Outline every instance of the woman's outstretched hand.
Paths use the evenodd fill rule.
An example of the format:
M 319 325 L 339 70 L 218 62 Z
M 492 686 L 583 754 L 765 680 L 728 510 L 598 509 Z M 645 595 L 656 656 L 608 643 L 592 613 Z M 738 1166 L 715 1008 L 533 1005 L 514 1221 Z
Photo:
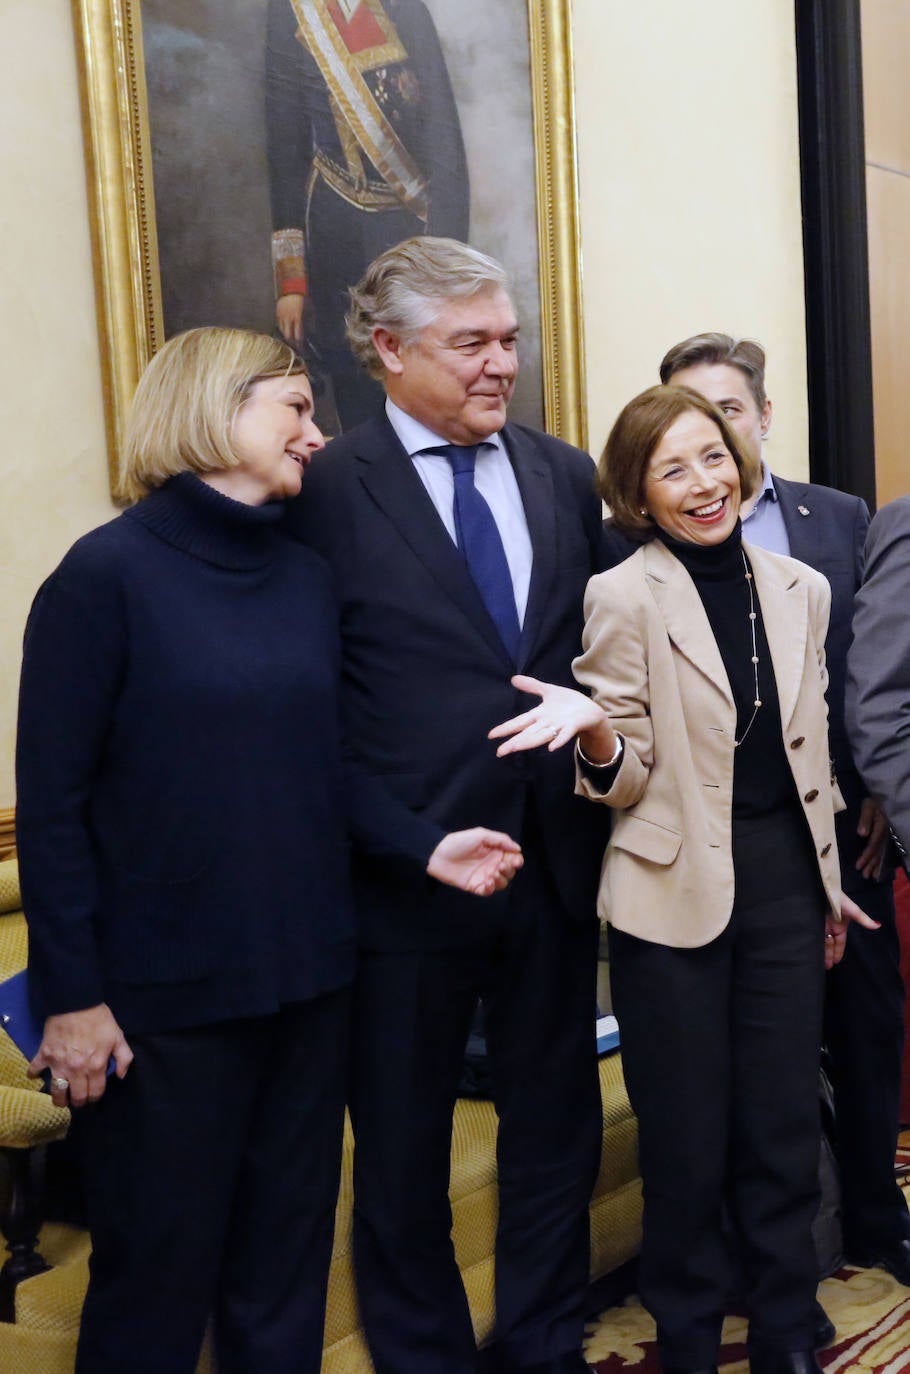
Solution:
M 848 922 L 854 922 L 866 929 L 874 931 L 880 929 L 880 924 L 867 915 L 852 899 L 842 893 L 840 910 L 842 918 L 838 922 L 829 914 L 826 919 L 825 933 L 825 968 L 830 969 L 843 959 L 846 943 Z
M 91 1008 L 47 1017 L 43 1038 L 38 1053 L 28 1066 L 29 1077 L 37 1077 L 47 1068 L 51 1072 L 51 1097 L 56 1106 L 82 1107 L 87 1102 L 98 1101 L 105 1091 L 109 1058 L 114 1057 L 118 1077 L 123 1078 L 133 1060 L 133 1054 L 120 1028 L 108 1006 L 103 1003 Z
M 506 834 L 481 827 L 448 833 L 431 854 L 427 867 L 427 873 L 441 882 L 477 896 L 487 896 L 506 887 L 523 862 L 520 846 Z
M 578 737 L 586 756 L 596 762 L 609 762 L 616 750 L 618 738 L 603 710 L 590 698 L 580 691 L 543 682 L 528 676 L 517 675 L 511 679 L 512 685 L 523 692 L 540 696 L 540 705 L 492 728 L 487 737 L 506 741 L 497 748 L 497 756 L 502 757 L 512 753 L 546 746 L 551 753 Z

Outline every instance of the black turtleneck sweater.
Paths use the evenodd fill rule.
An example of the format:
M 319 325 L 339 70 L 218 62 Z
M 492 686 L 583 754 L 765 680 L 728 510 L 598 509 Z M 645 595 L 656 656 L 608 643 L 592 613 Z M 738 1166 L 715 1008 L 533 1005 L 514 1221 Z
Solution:
M 231 1017 L 263 1014 L 344 985 L 353 972 L 354 928 L 348 869 L 348 837 L 352 833 L 376 852 L 406 854 L 423 866 L 441 834 L 439 827 L 409 812 L 344 758 L 339 727 L 338 690 L 340 657 L 337 612 L 328 569 L 319 557 L 279 533 L 283 502 L 254 507 L 234 502 L 187 472 L 171 480 L 133 508 L 81 539 L 39 591 L 26 630 L 20 704 L 17 823 L 24 906 L 29 923 L 31 988 L 40 1015 L 108 1002 L 127 1032 L 206 1024 Z
M 753 588 L 760 699 L 762 704 L 750 726 L 754 708 L 755 684 L 752 660 L 753 648 L 749 616 L 751 608 L 743 556 L 740 522 L 722 544 L 705 546 L 677 540 L 661 529 L 656 535 L 690 574 L 703 605 L 726 671 L 737 711 L 736 738 L 741 741 L 734 755 L 733 812 L 735 819 L 762 815 L 799 802 L 783 742 L 777 686 L 761 613 L 760 600 L 754 581 Z

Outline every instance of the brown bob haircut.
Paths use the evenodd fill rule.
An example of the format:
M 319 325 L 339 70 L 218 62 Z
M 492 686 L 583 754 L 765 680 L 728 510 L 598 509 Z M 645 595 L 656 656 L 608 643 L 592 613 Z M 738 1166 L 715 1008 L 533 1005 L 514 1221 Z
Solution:
M 643 541 L 653 537 L 654 525 L 650 517 L 641 513 L 645 500 L 645 481 L 651 457 L 667 430 L 686 412 L 698 411 L 716 424 L 724 444 L 733 458 L 739 472 L 742 498 L 746 499 L 755 491 L 756 474 L 743 453 L 736 436 L 720 411 L 699 393 L 687 387 L 659 385 L 650 388 L 634 398 L 621 411 L 612 428 L 598 465 L 597 490 L 611 510 L 614 523 L 621 532 Z

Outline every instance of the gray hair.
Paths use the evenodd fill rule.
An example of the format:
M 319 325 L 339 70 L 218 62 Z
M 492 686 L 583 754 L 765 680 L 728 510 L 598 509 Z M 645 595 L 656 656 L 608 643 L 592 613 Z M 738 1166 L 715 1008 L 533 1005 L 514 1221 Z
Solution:
M 667 384 L 676 373 L 699 364 L 728 365 L 737 368 L 746 378 L 759 412 L 763 410 L 767 399 L 765 391 L 765 351 L 755 340 L 737 339 L 722 332 L 705 332 L 691 337 L 673 346 L 665 355 L 660 365 L 659 373 L 662 384 Z
M 449 300 L 469 298 L 484 290 L 500 289 L 511 295 L 507 272 L 497 261 L 461 242 L 450 238 L 420 236 L 405 240 L 387 250 L 373 261 L 358 284 L 349 289 L 351 305 L 346 317 L 347 336 L 354 355 L 374 379 L 382 380 L 384 368 L 372 340 L 373 329 L 383 327 L 409 344 L 430 324 Z

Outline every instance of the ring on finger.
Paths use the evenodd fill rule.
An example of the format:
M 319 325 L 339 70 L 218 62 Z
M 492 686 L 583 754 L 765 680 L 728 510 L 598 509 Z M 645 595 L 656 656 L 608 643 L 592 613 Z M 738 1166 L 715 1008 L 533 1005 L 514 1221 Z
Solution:
M 64 1093 L 68 1092 L 70 1087 L 69 1080 L 63 1077 L 57 1076 L 51 1077 L 51 1086 L 52 1090 Z

